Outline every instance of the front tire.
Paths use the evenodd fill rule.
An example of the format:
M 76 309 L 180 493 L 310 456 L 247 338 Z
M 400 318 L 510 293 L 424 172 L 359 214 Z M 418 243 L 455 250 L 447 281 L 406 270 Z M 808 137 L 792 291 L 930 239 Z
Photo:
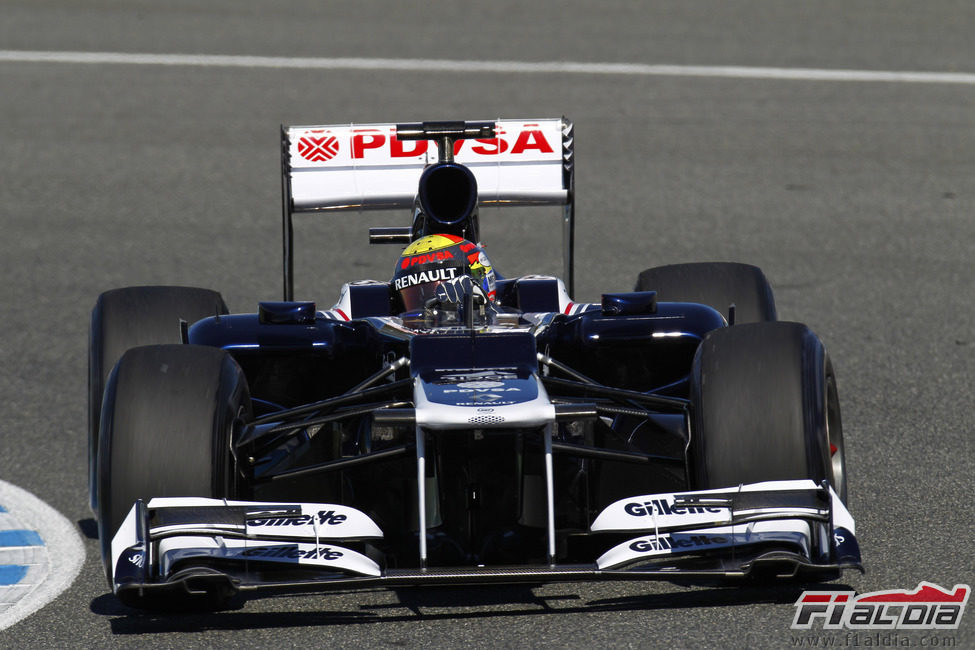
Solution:
M 221 349 L 190 345 L 159 345 L 134 348 L 126 351 L 109 377 L 101 418 L 98 485 L 100 497 L 97 510 L 99 536 L 102 556 L 111 586 L 111 540 L 136 500 L 167 496 L 232 497 L 236 494 L 236 474 L 231 447 L 234 429 L 251 418 L 250 396 L 243 372 L 230 355 Z
M 691 399 L 694 411 L 691 447 L 691 480 L 697 489 L 720 488 L 771 480 L 810 479 L 818 483 L 827 479 L 843 502 L 848 496 L 841 420 L 836 382 L 831 363 L 822 343 L 808 327 L 799 323 L 769 322 L 733 326 L 712 331 L 703 340 L 695 358 L 692 375 Z

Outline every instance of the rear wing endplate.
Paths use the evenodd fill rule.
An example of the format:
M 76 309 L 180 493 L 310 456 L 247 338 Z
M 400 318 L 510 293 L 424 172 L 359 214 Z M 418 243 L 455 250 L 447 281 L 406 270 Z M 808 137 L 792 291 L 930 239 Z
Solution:
M 429 140 L 397 139 L 397 124 L 281 126 L 282 164 L 284 300 L 293 300 L 294 268 L 293 214 L 351 210 L 412 208 L 423 169 L 438 160 L 437 144 Z M 498 206 L 562 205 L 564 281 L 571 296 L 573 288 L 574 226 L 574 140 L 572 123 L 564 117 L 529 120 L 494 120 L 495 137 L 456 140 L 454 144 L 454 161 L 469 167 L 477 180 L 480 206 Z

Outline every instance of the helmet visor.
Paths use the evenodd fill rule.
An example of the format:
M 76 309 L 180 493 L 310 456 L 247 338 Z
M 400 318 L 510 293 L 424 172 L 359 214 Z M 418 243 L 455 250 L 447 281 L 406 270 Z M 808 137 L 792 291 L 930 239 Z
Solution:
M 417 311 L 423 309 L 428 301 L 435 297 L 436 289 L 443 281 L 436 281 L 404 288 L 399 293 L 402 300 L 405 311 Z

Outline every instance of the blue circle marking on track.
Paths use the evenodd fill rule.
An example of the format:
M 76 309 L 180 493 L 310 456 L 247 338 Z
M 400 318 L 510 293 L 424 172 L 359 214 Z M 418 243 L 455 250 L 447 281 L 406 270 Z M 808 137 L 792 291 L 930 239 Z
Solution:
M 85 557 L 84 546 L 74 526 L 58 512 L 32 494 L 0 480 L 0 631 L 8 627 L 41 608 L 70 586 L 79 573 Z

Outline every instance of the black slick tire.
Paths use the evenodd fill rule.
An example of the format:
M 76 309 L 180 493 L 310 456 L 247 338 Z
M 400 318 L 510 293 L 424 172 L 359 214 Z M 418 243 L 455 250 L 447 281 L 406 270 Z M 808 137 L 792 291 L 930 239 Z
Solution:
M 808 327 L 800 323 L 770 322 L 740 325 L 711 331 L 703 340 L 694 360 L 690 395 L 693 407 L 690 459 L 691 484 L 698 489 L 719 488 L 772 480 L 811 479 L 817 483 L 827 479 L 843 501 L 847 499 L 844 447 L 836 381 L 830 360 L 822 343 Z
M 100 497 L 97 510 L 100 545 L 107 576 L 110 576 L 111 540 L 136 500 L 167 496 L 232 497 L 236 495 L 236 477 L 231 448 L 232 432 L 251 417 L 250 397 L 244 373 L 228 353 L 220 349 L 193 345 L 158 345 L 133 348 L 125 352 L 109 377 L 102 411 L 97 479 Z
M 729 306 L 734 304 L 734 324 L 775 321 L 777 316 L 773 292 L 765 275 L 758 267 L 746 264 L 729 262 L 701 262 L 678 264 L 649 268 L 639 274 L 635 287 L 635 291 L 656 291 L 658 302 L 693 302 L 708 305 L 729 319 Z
M 180 342 L 180 319 L 190 324 L 205 317 L 228 314 L 226 303 L 218 292 L 202 288 L 171 286 L 137 286 L 110 290 L 100 295 L 91 313 L 89 337 L 89 369 L 88 392 L 89 426 L 89 483 L 90 505 L 93 511 L 97 508 L 97 491 L 95 483 L 99 422 L 103 394 L 108 376 L 115 364 L 126 350 L 137 346 Z

